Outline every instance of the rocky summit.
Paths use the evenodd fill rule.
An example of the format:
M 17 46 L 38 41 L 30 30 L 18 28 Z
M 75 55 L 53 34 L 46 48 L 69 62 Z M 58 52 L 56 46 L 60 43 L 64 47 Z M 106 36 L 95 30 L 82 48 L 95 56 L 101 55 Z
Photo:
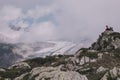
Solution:
M 0 80 L 120 80 L 120 33 L 118 32 L 110 31 L 106 31 L 102 33 L 101 34 L 97 40 L 97 41 L 92 44 L 89 48 L 82 48 L 77 51 L 74 55 L 60 55 L 48 56 L 44 58 L 36 58 L 23 61 L 15 64 L 6 69 L 7 68 L 0 68 Z
M 101 35 L 100 34 L 98 40 L 94 43 L 92 44 L 91 49 L 103 51 L 110 51 L 108 50 L 112 51 L 110 50 L 120 49 L 120 33 L 118 32 L 108 31 L 103 32 Z

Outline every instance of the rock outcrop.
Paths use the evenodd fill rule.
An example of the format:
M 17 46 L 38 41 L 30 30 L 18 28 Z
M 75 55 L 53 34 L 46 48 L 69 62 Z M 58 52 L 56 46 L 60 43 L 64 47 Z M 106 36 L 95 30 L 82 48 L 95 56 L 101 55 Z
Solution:
M 101 67 L 98 68 L 96 72 L 98 73 L 107 71 L 108 69 L 101 66 Z
M 32 69 L 32 71 L 28 74 L 30 75 L 28 79 L 30 80 L 34 79 L 35 80 L 88 80 L 86 76 L 82 75 L 81 75 L 78 73 L 74 71 L 70 71 L 64 72 L 66 71 L 62 71 L 57 67 L 39 67 Z M 25 76 L 24 75 L 27 75 L 26 74 L 22 75 L 23 76 L 24 76 L 22 79 L 19 78 L 19 77 L 14 80 L 18 80 L 23 80 Z
M 96 42 L 92 44 L 91 49 L 105 51 L 114 50 L 118 48 L 119 50 L 120 48 L 120 33 L 111 31 L 107 31 L 105 32 L 104 32 L 101 34 Z
M 0 72 L 6 72 L 6 70 L 2 68 L 0 68 Z
M 119 80 L 120 78 L 120 68 L 116 67 L 114 67 L 114 68 L 108 71 L 101 79 L 102 80 Z
M 10 67 L 8 68 L 11 69 L 25 69 L 23 70 L 27 69 L 31 69 L 31 68 L 28 63 L 24 62 L 20 62 L 18 63 L 17 63 L 13 65 Z

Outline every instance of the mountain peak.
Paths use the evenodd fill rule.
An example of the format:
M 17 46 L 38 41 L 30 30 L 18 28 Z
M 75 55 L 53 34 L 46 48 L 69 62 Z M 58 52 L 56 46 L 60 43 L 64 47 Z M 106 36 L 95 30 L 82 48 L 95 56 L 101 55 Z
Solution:
M 114 50 L 118 48 L 120 49 L 120 33 L 118 32 L 113 31 L 109 30 L 107 31 L 105 31 L 100 34 L 102 35 L 99 35 L 99 37 L 96 42 L 93 43 L 91 47 L 91 49 L 103 51 L 109 51 Z

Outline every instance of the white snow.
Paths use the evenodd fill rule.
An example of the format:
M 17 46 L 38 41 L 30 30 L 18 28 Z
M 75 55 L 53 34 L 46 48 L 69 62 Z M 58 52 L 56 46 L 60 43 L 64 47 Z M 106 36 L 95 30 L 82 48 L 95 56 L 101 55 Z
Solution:
M 67 55 L 74 54 L 77 50 L 81 48 L 82 44 L 78 44 L 80 45 L 70 42 L 62 41 L 49 41 L 49 43 L 54 43 L 55 45 L 55 46 L 47 48 L 45 48 L 35 52 L 34 54 L 30 55 L 29 55 L 25 58 L 29 58 L 40 57 L 44 57 L 54 55 L 61 55 L 59 54 L 64 55 L 64 54 Z

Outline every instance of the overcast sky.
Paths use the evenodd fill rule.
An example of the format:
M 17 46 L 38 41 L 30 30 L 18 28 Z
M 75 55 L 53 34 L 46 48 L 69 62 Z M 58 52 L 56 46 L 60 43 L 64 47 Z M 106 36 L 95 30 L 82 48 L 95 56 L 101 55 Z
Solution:
M 103 32 L 105 28 L 105 25 L 108 25 L 114 27 L 115 31 L 120 31 L 120 0 L 0 0 L 0 33 L 1 33 L 16 40 L 17 41 L 38 41 L 57 40 L 65 40 L 69 41 L 80 42 L 84 40 L 87 40 L 91 42 L 95 41 L 95 40 L 101 32 Z M 22 27 L 23 29 L 19 31 L 15 31 L 11 30 L 9 26 L 10 24 L 14 25 L 17 27 Z

